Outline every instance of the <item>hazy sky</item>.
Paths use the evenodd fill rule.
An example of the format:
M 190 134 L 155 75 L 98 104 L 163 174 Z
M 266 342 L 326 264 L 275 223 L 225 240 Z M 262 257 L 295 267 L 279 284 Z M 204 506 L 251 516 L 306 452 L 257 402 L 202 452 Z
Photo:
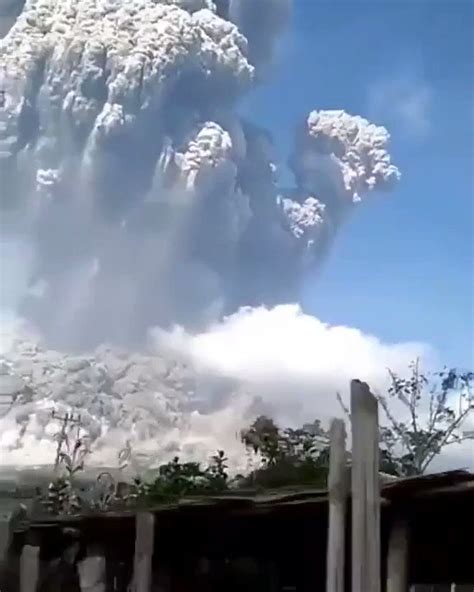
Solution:
M 440 353 L 441 360 L 447 364 L 470 366 L 474 363 L 473 264 L 474 215 L 473 210 L 473 41 L 474 3 L 469 0 L 350 0 L 296 0 L 292 27 L 281 46 L 278 64 L 269 75 L 270 80 L 246 101 L 243 110 L 272 130 L 279 148 L 291 146 L 295 119 L 301 119 L 313 108 L 342 108 L 387 126 L 392 134 L 392 154 L 404 177 L 393 193 L 368 199 L 338 237 L 329 263 L 318 277 L 311 278 L 305 290 L 304 307 L 326 322 L 355 326 L 388 341 L 422 340 L 432 344 Z

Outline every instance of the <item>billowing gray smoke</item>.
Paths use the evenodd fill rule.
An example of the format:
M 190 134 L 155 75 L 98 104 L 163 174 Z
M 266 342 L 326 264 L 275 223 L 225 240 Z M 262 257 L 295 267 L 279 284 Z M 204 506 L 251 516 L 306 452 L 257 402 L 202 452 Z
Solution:
M 4 415 L 2 445 L 14 452 L 30 433 L 35 442 L 51 441 L 50 406 L 89 410 L 83 419 L 97 443 L 106 432 L 113 445 L 123 442 L 123 434 L 134 433 L 138 440 L 161 438 L 164 449 L 186 439 L 186 425 L 198 420 L 201 436 L 211 431 L 194 399 L 212 400 L 208 383 L 188 387 L 173 376 L 187 373 L 166 360 L 102 349 L 92 357 L 82 353 L 105 342 L 139 350 L 150 327 L 180 324 L 192 331 L 244 305 L 270 305 L 297 300 L 301 278 L 319 264 L 342 222 L 356 203 L 374 190 L 389 188 L 400 176 L 387 151 L 387 130 L 341 111 L 313 111 L 298 129 L 290 164 L 296 179 L 294 190 L 279 190 L 270 135 L 253 122 L 242 120 L 237 113 L 239 98 L 261 79 L 279 33 L 289 17 L 290 0 L 25 0 L 8 0 L 1 8 L 3 38 L 0 42 L 0 165 L 2 310 L 11 310 L 38 329 L 46 346 L 44 350 L 28 340 L 12 340 L 0 369 L 0 394 L 8 408 L 13 400 L 20 406 Z M 64 351 L 81 350 L 75 358 L 47 349 L 53 347 Z
M 133 447 L 133 463 L 148 465 L 161 462 L 177 454 L 190 459 L 204 459 L 221 446 L 230 452 L 235 465 L 241 455 L 236 435 L 240 421 L 248 420 L 257 409 L 254 399 L 238 390 L 235 380 L 219 379 L 199 372 L 166 355 L 132 353 L 116 347 L 101 346 L 91 355 L 71 355 L 43 348 L 29 336 L 18 330 L 8 334 L 14 338 L 6 346 L 0 365 L 0 466 L 5 464 L 26 466 L 50 464 L 56 455 L 54 435 L 58 433 L 61 424 L 50 415 L 53 410 L 60 415 L 71 412 L 80 419 L 83 432 L 91 443 L 94 453 L 93 462 L 115 465 L 117 452 L 129 445 Z
M 298 186 L 290 195 L 278 196 L 269 134 L 235 115 L 236 100 L 254 84 L 259 66 L 267 60 L 276 35 L 288 13 L 289 1 L 261 1 L 157 0 L 28 0 L 21 15 L 1 44 L 0 179 L 4 241 L 24 244 L 30 253 L 26 292 L 21 295 L 21 310 L 55 346 L 85 348 L 108 340 L 133 345 L 143 340 L 147 328 L 155 324 L 196 326 L 241 304 L 275 303 L 296 298 L 302 274 L 310 262 L 318 260 L 352 203 L 373 189 L 383 188 L 399 177 L 386 151 L 387 131 L 341 112 L 313 112 L 298 134 L 292 163 Z

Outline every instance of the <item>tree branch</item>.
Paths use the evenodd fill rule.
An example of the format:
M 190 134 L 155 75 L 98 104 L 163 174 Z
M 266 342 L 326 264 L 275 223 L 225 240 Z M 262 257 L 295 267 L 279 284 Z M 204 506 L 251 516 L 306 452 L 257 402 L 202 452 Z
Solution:
M 412 448 L 411 443 L 407 437 L 397 421 L 391 413 L 386 400 L 382 395 L 376 394 L 375 396 L 381 405 L 384 411 L 394 430 L 399 436 L 402 440 L 404 445 L 407 449 L 410 454 L 414 455 L 414 452 Z
M 337 400 L 339 403 L 344 413 L 350 421 L 351 417 L 350 411 L 349 409 L 345 404 L 340 393 L 338 391 L 336 394 Z
M 454 431 L 460 427 L 464 421 L 468 416 L 472 410 L 472 409 L 469 405 L 452 423 L 447 430 L 443 438 L 433 451 L 426 457 L 425 462 L 422 468 L 423 473 L 427 469 L 429 465 L 433 460 L 439 453 L 444 446 L 455 442 L 449 440 Z M 455 440 L 458 442 L 461 440 Z

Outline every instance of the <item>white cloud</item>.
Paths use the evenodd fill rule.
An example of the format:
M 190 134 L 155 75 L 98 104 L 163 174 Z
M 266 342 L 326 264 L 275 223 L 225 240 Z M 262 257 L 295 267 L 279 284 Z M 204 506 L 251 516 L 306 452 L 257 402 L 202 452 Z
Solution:
M 282 425 L 299 425 L 317 418 L 326 423 L 331 417 L 344 415 L 335 397 L 338 391 L 347 401 L 351 379 L 358 378 L 368 382 L 374 392 L 384 392 L 388 383 L 387 367 L 404 375 L 411 361 L 420 356 L 424 370 L 435 368 L 438 362 L 430 347 L 421 343 L 388 343 L 350 327 L 328 325 L 302 311 L 298 305 L 288 304 L 270 308 L 244 308 L 200 333 L 192 334 L 179 327 L 169 332 L 154 330 L 158 355 L 134 354 L 128 358 L 123 352 L 105 349 L 90 366 L 84 384 L 91 387 L 82 393 L 83 406 L 92 414 L 90 426 L 99 421 L 104 430 L 92 447 L 94 452 L 91 463 L 114 466 L 117 451 L 131 438 L 134 454 L 143 457 L 145 464 L 161 462 L 178 453 L 185 460 L 204 460 L 219 447 L 227 452 L 232 470 L 246 470 L 247 457 L 238 437 L 239 431 L 259 413 L 269 413 Z M 51 462 L 54 446 L 45 408 L 53 403 L 49 394 L 54 393 L 54 405 L 72 405 L 75 401 L 63 389 L 64 384 L 72 384 L 77 363 L 55 352 L 42 352 L 34 347 L 34 341 L 23 342 L 28 352 L 37 352 L 31 361 L 36 391 L 34 414 L 24 424 L 28 409 L 21 408 L 1 420 L 0 456 L 2 464 L 29 465 Z M 473 441 L 448 449 L 432 468 L 437 469 L 474 467 Z M 94 379 L 96 366 L 107 370 L 112 392 L 101 392 L 99 409 Z M 12 343 L 2 342 L 4 352 L 13 361 L 22 360 L 9 353 Z M 188 369 L 174 363 L 179 360 L 188 362 Z M 401 418 L 402 410 L 398 407 L 393 411 Z M 17 370 L 29 368 L 21 362 Z M 12 325 L 13 336 L 20 328 Z M 40 378 L 50 371 L 47 381 Z M 474 429 L 474 425 L 466 425 L 464 429 Z M 21 446 L 15 444 L 20 438 Z
M 385 78 L 376 81 L 369 87 L 367 99 L 369 116 L 381 122 L 390 126 L 392 130 L 396 132 L 398 128 L 402 133 L 415 139 L 424 139 L 430 132 L 432 127 L 431 116 L 431 111 L 433 92 L 430 86 L 420 77 L 410 74 L 403 74 L 396 77 Z
M 402 375 L 407 373 L 409 363 L 418 357 L 425 371 L 433 370 L 438 363 L 435 353 L 428 345 L 420 343 L 385 343 L 377 338 L 350 327 L 328 325 L 316 318 L 304 313 L 298 305 L 290 304 L 267 308 L 246 308 L 228 317 L 221 323 L 216 323 L 203 333 L 191 335 L 179 327 L 168 333 L 156 330 L 155 335 L 160 348 L 164 347 L 192 363 L 200 372 L 241 382 L 249 394 L 261 397 L 264 406 L 281 424 L 299 424 L 318 418 L 327 422 L 331 417 L 343 415 L 335 395 L 339 391 L 347 402 L 350 380 L 356 378 L 367 381 L 374 392 L 384 392 L 388 384 L 387 367 Z M 452 446 L 437 460 L 432 469 L 474 468 L 474 442 L 470 441 L 458 446 Z M 395 406 L 395 414 L 403 413 L 403 408 Z
M 384 389 L 387 383 L 387 367 L 399 372 L 405 372 L 409 363 L 418 356 L 430 363 L 432 353 L 428 345 L 413 343 L 387 344 L 356 329 L 342 326 L 331 326 L 303 312 L 298 305 L 288 304 L 271 308 L 245 308 L 210 327 L 208 332 L 192 335 L 179 328 L 169 333 L 158 331 L 154 333 L 161 348 L 165 347 L 190 361 L 198 371 L 236 380 L 244 384 L 247 391 L 262 398 L 278 419 L 294 423 L 311 420 L 317 417 L 325 420 L 342 413 L 336 398 L 337 391 L 347 396 L 351 379 L 357 378 L 368 382 L 373 388 Z

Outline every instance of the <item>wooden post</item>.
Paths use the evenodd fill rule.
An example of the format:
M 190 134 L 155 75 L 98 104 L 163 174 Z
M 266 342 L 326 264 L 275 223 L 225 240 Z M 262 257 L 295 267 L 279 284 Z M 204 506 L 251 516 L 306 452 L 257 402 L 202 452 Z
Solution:
M 102 549 L 91 545 L 87 550 L 87 556 L 77 565 L 77 570 L 79 578 L 81 592 L 105 592 L 106 588 L 106 559 Z
M 133 592 L 151 592 L 152 578 L 152 564 L 154 540 L 154 517 L 153 513 L 143 512 L 136 515 L 136 528 L 135 551 L 133 581 Z
M 380 554 L 380 503 L 379 456 L 378 402 L 369 389 L 368 385 L 354 379 L 351 383 L 351 397 L 352 449 L 352 592 L 380 592 L 381 585 Z
M 328 483 L 329 497 L 329 522 L 327 554 L 326 592 L 344 592 L 345 540 L 345 528 L 346 506 L 348 491 L 348 487 L 346 467 L 346 433 L 344 421 L 340 419 L 334 419 L 331 424 L 330 433 L 330 462 Z
M 407 592 L 408 588 L 408 528 L 406 522 L 402 520 L 395 520 L 390 531 L 387 564 L 387 592 Z
M 26 544 L 23 547 L 20 559 L 20 592 L 36 592 L 39 578 L 39 557 L 40 547 Z

